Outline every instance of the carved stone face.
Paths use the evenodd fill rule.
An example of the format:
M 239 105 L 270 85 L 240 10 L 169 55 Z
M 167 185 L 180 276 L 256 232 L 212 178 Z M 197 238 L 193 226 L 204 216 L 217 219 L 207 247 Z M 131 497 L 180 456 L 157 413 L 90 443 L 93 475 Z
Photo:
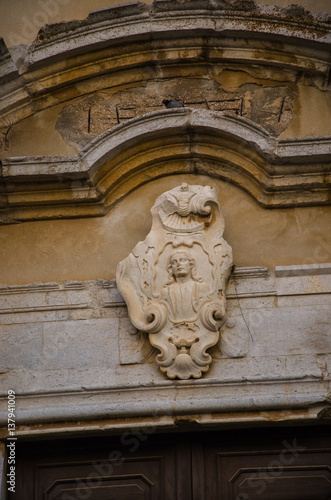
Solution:
M 174 276 L 177 277 L 185 277 L 189 275 L 191 275 L 191 263 L 186 253 L 184 252 L 177 252 L 172 255 L 170 259 L 170 262 Z

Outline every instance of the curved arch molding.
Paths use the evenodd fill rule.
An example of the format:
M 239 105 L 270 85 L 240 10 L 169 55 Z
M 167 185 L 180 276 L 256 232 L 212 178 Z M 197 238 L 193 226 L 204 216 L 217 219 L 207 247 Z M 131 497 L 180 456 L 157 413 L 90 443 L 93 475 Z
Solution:
M 0 109 L 3 126 L 14 123 L 36 112 L 91 92 L 91 79 L 94 78 L 94 91 L 155 78 L 162 79 L 170 74 L 179 76 L 184 67 L 189 68 L 191 75 L 212 72 L 215 65 L 225 68 L 240 69 L 262 78 L 267 75 L 276 81 L 300 82 L 324 89 L 328 87 L 331 61 L 331 19 L 325 14 L 314 15 L 297 6 L 292 6 L 282 9 L 256 5 L 253 0 L 198 0 L 182 2 L 171 0 L 155 0 L 151 6 L 138 2 L 93 12 L 84 20 L 48 25 L 41 29 L 35 42 L 27 46 L 19 45 L 8 49 L 0 39 Z
M 242 117 L 228 116 L 222 112 L 177 108 L 150 113 L 128 121 L 106 132 L 91 142 L 75 157 L 54 156 L 9 158 L 2 162 L 1 223 L 12 223 L 29 220 L 103 216 L 120 200 L 134 189 L 162 176 L 181 174 L 200 174 L 222 179 L 235 184 L 247 192 L 262 206 L 267 208 L 323 205 L 330 204 L 330 185 L 331 137 L 277 140 L 261 127 Z

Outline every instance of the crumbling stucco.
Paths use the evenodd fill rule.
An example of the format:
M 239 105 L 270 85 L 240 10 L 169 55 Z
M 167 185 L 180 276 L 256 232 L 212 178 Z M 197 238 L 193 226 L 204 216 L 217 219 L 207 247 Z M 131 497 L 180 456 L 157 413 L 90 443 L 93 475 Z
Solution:
M 56 129 L 67 143 L 80 149 L 97 136 L 117 124 L 146 113 L 164 108 L 162 98 L 173 98 L 179 100 L 186 107 L 226 112 L 227 114 L 243 116 L 261 125 L 273 135 L 277 136 L 285 130 L 291 122 L 293 117 L 293 102 L 296 93 L 290 86 L 264 86 L 251 83 L 245 84 L 232 91 L 226 90 L 217 82 L 209 79 L 178 78 L 162 81 L 150 81 L 142 85 L 126 90 L 121 90 L 111 95 L 105 92 L 84 97 L 64 106 L 56 123 Z

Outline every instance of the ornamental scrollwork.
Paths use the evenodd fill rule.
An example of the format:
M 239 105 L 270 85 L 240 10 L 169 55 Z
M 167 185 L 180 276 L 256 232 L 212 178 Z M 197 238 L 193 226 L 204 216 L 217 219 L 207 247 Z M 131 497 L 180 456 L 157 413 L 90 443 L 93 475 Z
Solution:
M 209 368 L 212 359 L 207 350 L 218 342 L 219 330 L 225 319 L 225 308 L 226 304 L 225 287 L 232 265 L 232 249 L 223 238 L 224 220 L 218 203 L 215 189 L 208 186 L 191 185 L 184 184 L 164 193 L 158 197 L 151 211 L 153 219 L 151 231 L 143 242 L 139 242 L 129 256 L 119 263 L 117 271 L 117 285 L 127 304 L 129 316 L 134 326 L 139 330 L 148 333 L 151 344 L 160 351 L 156 358 L 161 370 L 170 378 L 188 379 L 201 377 Z

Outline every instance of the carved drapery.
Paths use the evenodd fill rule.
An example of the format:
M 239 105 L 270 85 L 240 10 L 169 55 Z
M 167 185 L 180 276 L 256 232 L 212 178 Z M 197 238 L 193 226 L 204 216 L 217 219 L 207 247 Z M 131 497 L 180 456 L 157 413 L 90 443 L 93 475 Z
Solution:
M 219 330 L 225 318 L 225 285 L 230 273 L 232 262 L 232 250 L 223 238 L 224 222 L 214 188 L 207 186 L 195 186 L 184 184 L 162 194 L 157 199 L 151 211 L 153 219 L 151 231 L 143 242 L 139 242 L 129 256 L 119 264 L 117 271 L 117 285 L 127 304 L 130 318 L 136 328 L 149 334 L 150 343 L 160 351 L 156 359 L 162 372 L 166 373 L 169 378 L 187 379 L 191 377 L 198 378 L 208 370 L 212 359 L 206 350 L 216 344 L 219 338 Z

